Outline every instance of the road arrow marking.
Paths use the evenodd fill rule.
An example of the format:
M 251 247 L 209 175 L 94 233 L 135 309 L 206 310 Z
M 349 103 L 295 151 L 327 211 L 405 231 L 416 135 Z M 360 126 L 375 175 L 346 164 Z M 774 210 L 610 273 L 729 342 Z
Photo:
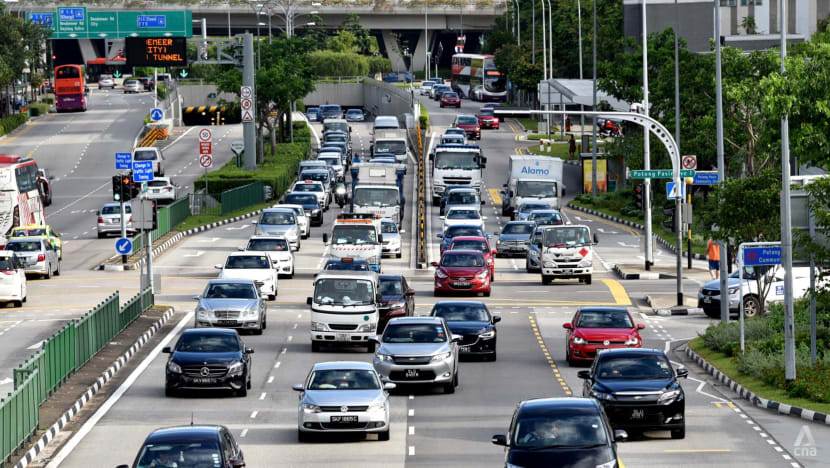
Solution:
M 200 239 L 199 242 L 215 242 L 221 239 L 218 237 L 212 237 L 214 238 L 204 239 Z
M 616 231 L 605 231 L 605 230 L 601 228 L 597 228 L 597 231 L 601 233 L 608 234 L 618 234 L 618 232 Z
M 638 245 L 630 245 L 626 244 L 623 242 L 618 242 L 618 244 L 624 247 L 631 248 L 637 248 L 640 246 Z
M 40 341 L 28 347 L 27 349 L 30 350 L 40 349 L 42 346 L 44 342 L 43 340 Z
M 12 383 L 13 383 L 13 379 L 9 378 L 5 378 L 5 379 L 0 380 L 0 386 L 5 385 Z
M 574 215 L 574 217 L 577 221 L 584 222 L 589 222 L 593 220 L 589 219 L 585 219 L 578 216 Z
M 199 257 L 201 256 L 206 252 L 202 251 L 198 251 L 194 254 L 188 254 L 182 256 L 184 257 Z

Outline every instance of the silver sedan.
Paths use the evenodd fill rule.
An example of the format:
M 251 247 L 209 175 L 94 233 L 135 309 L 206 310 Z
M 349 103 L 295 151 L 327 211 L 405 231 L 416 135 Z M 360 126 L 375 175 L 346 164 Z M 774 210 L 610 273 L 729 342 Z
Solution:
M 260 294 L 259 289 L 253 280 L 215 279 L 209 281 L 202 295 L 193 297 L 198 302 L 195 312 L 195 327 L 217 327 L 253 330 L 255 334 L 262 334 L 267 325 L 266 313 L 267 309 L 264 298 Z
M 349 362 L 341 361 L 314 364 L 304 383 L 293 385 L 293 390 L 301 392 L 298 410 L 298 438 L 300 442 L 307 442 L 315 433 L 338 432 L 376 433 L 381 441 L 389 440 L 390 432 L 388 390 L 395 389 L 395 384 L 383 382 L 370 363 L 362 362 Z

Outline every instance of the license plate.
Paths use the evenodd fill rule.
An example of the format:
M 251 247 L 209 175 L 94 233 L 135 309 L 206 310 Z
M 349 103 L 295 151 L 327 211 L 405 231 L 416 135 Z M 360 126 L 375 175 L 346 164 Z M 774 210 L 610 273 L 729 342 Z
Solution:
M 417 378 L 421 375 L 418 369 L 407 369 L 405 372 L 405 377 L 410 378 Z
M 711 303 L 711 297 L 707 297 L 709 296 L 705 297 L 704 296 L 703 302 L 709 304 L 707 303 Z
M 216 379 L 210 378 L 195 378 L 193 383 L 200 384 L 211 384 L 216 383 Z
M 466 345 L 458 347 L 460 348 L 458 349 L 463 352 L 470 351 L 472 346 L 473 345 Z
M 631 417 L 631 419 L 644 419 L 645 415 L 644 410 L 642 409 L 634 409 L 636 410 L 632 410 Z
M 115 223 L 120 223 L 120 217 L 116 217 L 118 218 L 113 218 L 109 221 L 114 224 Z
M 217 320 L 217 324 L 221 326 L 233 326 L 237 325 L 237 321 L 235 320 Z
M 338 333 L 337 335 L 336 333 L 336 340 L 340 342 L 350 341 L 349 338 L 351 337 L 347 334 Z
M 155 193 L 160 193 L 161 190 L 159 189 L 153 189 L 152 192 Z
M 456 281 L 458 282 L 453 282 L 453 286 L 458 287 L 466 287 L 470 286 L 471 283 L 466 281 Z
M 345 423 L 343 424 L 352 423 L 357 423 L 358 421 L 358 416 L 331 416 L 330 418 L 330 422 L 333 423 Z

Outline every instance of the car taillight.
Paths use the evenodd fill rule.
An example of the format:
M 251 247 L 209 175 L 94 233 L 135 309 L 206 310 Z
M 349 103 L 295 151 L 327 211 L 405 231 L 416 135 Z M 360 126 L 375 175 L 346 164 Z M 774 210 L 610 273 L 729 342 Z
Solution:
M 132 216 L 131 216 L 128 218 L 128 222 L 131 223 L 132 221 Z
M 38 262 L 45 261 L 45 255 L 41 253 L 41 254 L 38 255 L 37 260 Z
M 104 223 L 104 218 L 99 216 L 97 220 L 98 223 Z
M 164 189 L 167 190 L 171 190 L 174 188 L 171 186 L 165 186 Z
M 7 275 L 15 275 L 16 273 L 16 271 L 14 270 L 2 270 L 0 273 Z

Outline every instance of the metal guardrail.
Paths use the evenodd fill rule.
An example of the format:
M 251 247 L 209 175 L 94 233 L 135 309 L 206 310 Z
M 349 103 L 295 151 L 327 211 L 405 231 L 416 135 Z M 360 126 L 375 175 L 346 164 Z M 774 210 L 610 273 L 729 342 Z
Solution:
M 43 343 L 42 348 L 14 370 L 14 390 L 7 399 L 0 400 L 0 467 L 4 465 L 11 457 L 33 434 L 39 423 L 39 408 L 65 381 L 131 323 L 154 304 L 154 297 L 149 287 L 132 298 L 120 308 L 118 291 L 89 311 L 84 316 L 69 323 Z
M 224 215 L 249 206 L 265 201 L 264 192 L 264 182 L 260 180 L 253 183 L 222 192 L 220 201 L 221 205 L 221 214 Z
M 161 238 L 186 219 L 191 214 L 188 198 L 183 197 L 168 205 L 157 209 L 157 228 L 150 232 L 151 243 Z M 143 248 L 143 236 L 139 233 L 132 237 L 133 247 L 135 253 Z

